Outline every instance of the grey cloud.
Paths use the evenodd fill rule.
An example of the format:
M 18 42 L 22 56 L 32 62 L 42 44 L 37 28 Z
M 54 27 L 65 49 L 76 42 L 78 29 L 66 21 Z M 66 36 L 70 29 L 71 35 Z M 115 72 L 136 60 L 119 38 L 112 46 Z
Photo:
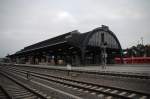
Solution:
M 19 50 L 24 47 L 37 42 L 68 32 L 77 29 L 81 32 L 85 32 L 104 24 L 109 26 L 111 30 L 115 33 L 120 41 L 123 48 L 127 48 L 128 47 L 136 44 L 140 40 L 140 36 L 144 38 L 144 43 L 149 45 L 150 41 L 150 27 L 149 29 L 150 23 L 150 15 L 149 11 L 150 7 L 150 1 L 148 0 L 91 0 L 62 0 L 58 1 L 54 0 L 1 0 L 0 3 L 0 49 L 0 57 L 4 57 L 7 53 L 11 54 Z

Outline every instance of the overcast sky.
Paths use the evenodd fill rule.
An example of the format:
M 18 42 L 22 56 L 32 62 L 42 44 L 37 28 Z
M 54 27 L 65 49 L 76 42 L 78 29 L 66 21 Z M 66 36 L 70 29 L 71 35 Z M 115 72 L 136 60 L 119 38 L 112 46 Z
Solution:
M 150 0 L 0 0 L 0 57 L 3 57 L 8 54 L 11 54 L 27 46 L 49 38 L 51 38 L 64 33 L 74 30 L 78 30 L 82 33 L 93 29 L 99 27 L 103 24 L 109 26 L 110 30 L 112 30 L 117 36 L 123 48 L 131 47 L 131 46 L 136 44 L 141 43 L 141 37 L 145 38 L 144 39 L 144 44 L 150 44 Z

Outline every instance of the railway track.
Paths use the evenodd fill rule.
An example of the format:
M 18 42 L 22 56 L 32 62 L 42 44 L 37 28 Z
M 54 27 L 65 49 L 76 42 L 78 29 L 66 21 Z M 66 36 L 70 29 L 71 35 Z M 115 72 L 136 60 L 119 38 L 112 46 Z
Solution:
M 68 70 L 64 68 L 65 69 L 61 68 L 56 68 L 50 67 L 46 67 L 42 66 L 44 67 L 40 66 L 42 67 L 38 66 L 26 65 L 18 64 L 20 65 L 16 64 L 2 64 L 0 65 L 11 66 L 17 67 L 28 68 L 34 68 L 35 70 L 35 68 L 43 70 L 43 69 L 53 71 L 68 72 L 68 71 L 73 73 L 88 74 L 100 75 L 107 76 L 122 77 L 126 78 L 141 79 L 146 79 L 144 80 L 150 79 L 150 75 L 149 75 L 146 73 L 133 73 L 129 72 L 131 73 L 125 72 L 118 72 L 104 71 L 94 71 L 80 70 L 72 69 L 74 70 Z
M 84 99 L 79 97 L 78 97 L 74 95 L 66 93 L 63 91 L 58 90 L 50 86 L 47 86 L 41 83 L 34 81 L 32 81 L 26 78 L 26 75 L 23 75 L 23 72 L 22 74 L 12 71 L 7 70 L 7 73 L 6 70 L 2 69 L 4 70 L 1 70 L 2 73 L 8 76 L 8 75 L 14 78 L 18 78 L 17 79 L 22 81 L 24 83 L 30 84 L 29 85 L 34 87 L 35 88 L 40 90 L 37 90 L 33 89 L 34 91 L 43 96 L 45 97 L 43 98 L 42 99 Z M 35 99 L 40 99 L 42 98 L 32 98 Z M 22 99 L 24 98 L 20 98 L 18 99 Z M 26 99 L 28 99 L 27 97 Z
M 3 86 L 0 85 L 0 99 L 10 99 L 12 97 L 10 96 L 9 95 L 3 87 Z
M 34 88 L 30 88 L 32 87 L 26 85 L 19 81 L 18 81 L 14 78 L 13 78 L 10 76 L 4 73 L 3 74 L 1 70 L 0 72 L 1 82 L 1 93 L 0 97 L 4 97 L 2 98 L 0 98 L 1 99 L 51 99 L 51 98 L 47 96 L 43 96 L 43 94 L 40 94 L 38 90 Z
M 13 66 L 19 67 L 18 66 L 23 67 L 27 68 L 25 67 L 32 68 L 45 69 L 50 70 L 64 72 L 69 72 L 67 71 L 74 73 L 81 73 L 82 74 L 83 73 L 88 74 L 101 75 L 108 76 L 121 77 L 137 79 L 150 79 L 150 76 L 148 74 L 144 73 L 141 74 L 137 73 L 133 73 L 129 72 L 131 73 L 125 72 L 118 72 L 104 71 L 93 71 L 81 70 L 77 70 L 75 69 L 69 70 L 61 68 L 57 68 L 43 67 L 37 67 L 39 66 L 35 67 L 37 66 L 22 65 L 16 65 L 14 64 Z
M 62 77 L 60 77 L 52 75 L 46 74 L 30 71 L 24 70 L 23 70 L 14 68 L 12 69 L 14 73 L 16 72 L 23 73 L 25 74 L 30 73 L 30 74 L 34 79 L 34 77 L 39 79 L 39 77 L 42 81 L 42 79 L 46 80 L 50 82 L 54 82 L 59 85 L 62 86 L 73 89 L 83 92 L 89 93 L 97 96 L 100 98 L 105 98 L 107 97 L 109 99 L 138 99 L 150 99 L 150 94 L 146 93 L 139 92 L 125 89 L 118 88 L 105 86 L 100 85 L 86 82 L 82 81 L 74 80 Z

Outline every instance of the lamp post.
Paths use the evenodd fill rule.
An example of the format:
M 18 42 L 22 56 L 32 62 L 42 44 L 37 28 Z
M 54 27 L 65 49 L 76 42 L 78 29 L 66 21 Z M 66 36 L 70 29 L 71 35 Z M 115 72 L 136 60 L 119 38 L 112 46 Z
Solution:
M 141 42 L 143 46 L 143 37 L 141 37 Z
M 107 60 L 107 51 L 106 53 L 107 42 L 103 43 L 102 44 L 102 69 L 105 69 L 106 68 Z

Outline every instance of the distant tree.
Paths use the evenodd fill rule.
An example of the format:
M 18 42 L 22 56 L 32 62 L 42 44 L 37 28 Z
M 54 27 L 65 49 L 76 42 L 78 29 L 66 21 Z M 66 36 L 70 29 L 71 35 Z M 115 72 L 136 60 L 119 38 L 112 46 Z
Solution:
M 145 45 L 145 53 L 147 57 L 150 57 L 150 45 Z
M 124 50 L 125 54 L 123 55 L 126 57 L 132 57 L 130 56 L 139 57 L 144 57 L 142 56 L 150 57 L 150 45 L 146 45 L 138 44 L 137 46 L 133 46 Z

